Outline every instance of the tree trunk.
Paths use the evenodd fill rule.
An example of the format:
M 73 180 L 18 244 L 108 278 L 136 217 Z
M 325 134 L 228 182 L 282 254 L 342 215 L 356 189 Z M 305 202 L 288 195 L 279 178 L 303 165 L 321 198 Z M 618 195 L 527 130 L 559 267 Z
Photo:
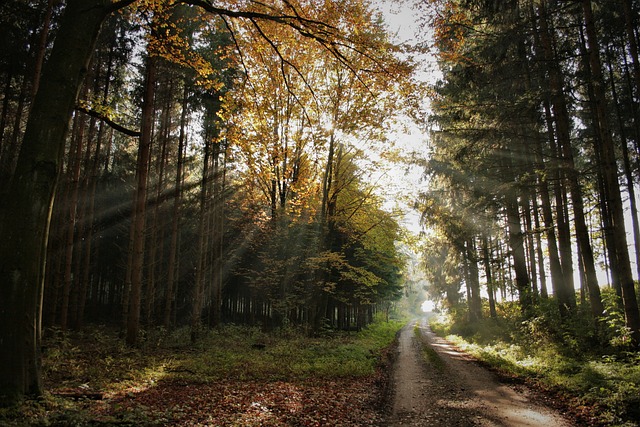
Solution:
M 485 273 L 487 284 L 487 289 L 489 304 L 490 311 L 490 315 L 492 319 L 497 319 L 497 315 L 494 295 L 494 286 L 492 277 L 491 262 L 488 240 L 486 236 L 483 236 L 482 246 L 484 263 L 485 267 Z
M 156 74 L 156 57 L 151 54 L 148 58 L 143 99 L 141 131 L 136 169 L 136 189 L 134 199 L 134 209 L 133 220 L 131 225 L 133 238 L 131 250 L 131 285 L 129 301 L 129 309 L 127 315 L 127 329 L 126 340 L 127 344 L 132 346 L 137 344 L 140 324 L 140 320 L 143 274 L 144 270 L 144 256 L 146 216 L 149 164 L 151 156 L 151 148 L 154 117 L 154 105 Z
M 190 323 L 191 329 L 191 342 L 197 341 L 199 331 L 201 327 L 201 320 L 204 295 L 205 270 L 207 267 L 207 220 L 209 192 L 208 190 L 210 178 L 210 167 L 211 148 L 212 140 L 211 135 L 205 135 L 205 141 L 202 178 L 200 190 L 200 204 L 199 211 L 197 259 L 195 277 L 192 290 L 192 296 L 191 319 Z
M 625 126 L 614 78 L 613 62 L 608 48 L 607 62 L 610 78 L 611 92 L 615 108 L 618 121 L 618 126 L 621 142 L 621 148 L 623 163 L 624 173 L 626 180 L 627 191 L 629 195 L 630 215 L 632 222 L 633 237 L 635 252 L 636 272 L 640 281 L 640 225 L 638 219 L 638 212 L 634 184 L 633 172 L 627 142 L 627 138 Z
M 559 131 L 558 137 L 565 175 L 568 182 L 573 208 L 574 222 L 581 260 L 584 269 L 586 283 L 590 293 L 590 299 L 593 317 L 597 319 L 602 316 L 603 309 L 595 266 L 595 261 L 584 214 L 582 190 L 578 181 L 578 173 L 574 161 L 570 140 L 569 130 L 567 124 L 569 119 L 559 77 L 556 70 L 553 74 L 551 86 L 554 94 L 552 98 L 556 121 L 556 127 Z M 572 287 L 565 290 L 570 293 L 567 299 L 571 308 L 575 303 L 575 291 Z M 550 68 L 555 69 L 552 65 Z
M 585 274 L 586 283 L 589 290 L 592 313 L 595 319 L 602 317 L 603 308 L 595 266 L 595 262 L 585 218 L 582 191 L 578 179 L 578 172 L 575 165 L 570 136 L 570 121 L 563 88 L 562 77 L 558 65 L 553 56 L 553 50 L 546 23 L 546 18 L 544 15 L 542 19 L 543 33 L 541 39 L 545 61 L 549 75 L 549 82 L 551 94 L 550 98 L 554 113 L 558 143 L 564 171 L 569 187 L 573 207 L 574 223 L 581 261 Z M 567 287 L 568 301 L 571 308 L 575 303 L 575 289 Z
M 536 197 L 532 197 L 533 207 L 534 223 L 536 231 L 535 235 L 536 245 L 536 255 L 538 260 L 538 264 L 540 281 L 540 295 L 541 299 L 548 299 L 547 281 L 545 264 L 542 246 L 541 231 L 541 226 L 540 221 L 537 201 Z
M 167 162 L 168 150 L 168 146 L 171 128 L 171 115 L 173 100 L 173 80 L 169 78 L 169 81 L 162 84 L 166 86 L 164 94 L 165 98 L 164 111 L 162 110 L 160 128 L 157 137 L 161 144 L 159 152 L 156 155 L 156 164 L 157 178 L 155 181 L 155 200 L 151 217 L 150 231 L 149 236 L 150 248 L 147 266 L 148 277 L 147 277 L 145 293 L 145 324 L 150 327 L 153 321 L 157 288 L 156 284 L 159 268 L 162 263 L 158 260 L 162 258 L 163 250 L 163 239 L 159 237 L 164 229 L 160 212 L 160 208 L 162 204 L 163 200 L 165 173 L 165 166 Z
M 46 253 L 50 216 L 67 134 L 69 119 L 101 25 L 109 12 L 110 0 L 68 0 L 51 55 L 44 70 L 42 82 L 33 104 L 13 180 L 0 215 L 0 288 L 0 404 L 9 405 L 19 400 L 25 395 L 39 395 L 42 391 L 40 356 L 41 313 Z
M 66 214 L 64 250 L 65 255 L 63 289 L 60 316 L 60 326 L 63 331 L 67 329 L 68 325 L 68 318 L 73 276 L 72 272 L 74 249 L 74 237 L 76 237 L 76 226 L 78 219 L 78 204 L 80 189 L 80 176 L 82 155 L 85 137 L 84 131 L 86 122 L 85 118 L 76 116 L 75 120 L 79 123 L 73 136 L 70 152 L 69 161 L 71 169 L 68 185 L 71 186 L 68 199 L 65 201 L 67 210 Z
M 531 281 L 532 295 L 534 301 L 537 301 L 539 297 L 539 292 L 537 284 L 538 276 L 535 247 L 534 245 L 532 213 L 531 210 L 531 193 L 527 187 L 524 195 L 522 196 L 523 214 L 525 220 L 526 234 L 526 244 L 529 263 L 529 268 Z
M 186 82 L 183 90 L 182 109 L 180 123 L 180 128 L 178 146 L 176 173 L 173 194 L 172 222 L 171 229 L 171 241 L 169 251 L 169 262 L 167 274 L 166 296 L 165 303 L 163 324 L 166 329 L 169 329 L 171 322 L 171 315 L 174 297 L 174 286 L 176 275 L 178 261 L 177 256 L 178 251 L 179 221 L 182 193 L 182 182 L 184 154 L 184 148 L 186 144 L 187 110 L 188 112 L 188 88 Z
M 592 76 L 593 88 L 595 97 L 592 101 L 596 112 L 599 129 L 603 160 L 602 166 L 613 228 L 613 235 L 615 239 L 615 249 L 618 260 L 618 267 L 624 307 L 626 326 L 630 329 L 635 346 L 640 343 L 640 316 L 631 269 L 624 222 L 624 213 L 617 174 L 617 165 L 615 155 L 615 149 L 609 125 L 601 63 L 599 55 L 599 45 L 590 0 L 582 1 L 587 39 L 590 71 Z
M 635 84 L 636 91 L 636 95 L 640 97 L 640 59 L 638 53 L 638 46 L 634 29 L 637 29 L 637 22 L 634 23 L 633 19 L 635 15 L 637 21 L 637 11 L 634 11 L 632 2 L 634 0 L 624 0 L 623 5 L 625 24 L 625 30 L 629 47 L 629 54 L 630 54 L 633 66 L 633 80 Z
M 564 287 L 564 276 L 562 273 L 562 267 L 559 254 L 555 229 L 555 225 L 553 221 L 553 213 L 551 205 L 551 197 L 549 193 L 548 183 L 544 173 L 547 169 L 542 156 L 542 146 L 541 137 L 536 138 L 538 149 L 536 150 L 537 156 L 537 162 L 543 171 L 543 176 L 539 178 L 538 185 L 538 189 L 540 193 L 541 206 L 544 225 L 546 232 L 552 287 L 557 299 L 561 294 Z
M 503 149 L 504 154 L 502 160 L 502 166 L 511 188 L 506 189 L 504 193 L 503 201 L 506 213 L 506 219 L 508 227 L 508 243 L 511 250 L 511 257 L 513 261 L 513 268 L 515 272 L 515 278 L 521 310 L 526 317 L 531 314 L 532 302 L 532 293 L 527 269 L 524 242 L 524 236 L 522 229 L 517 195 L 516 193 L 519 189 L 515 182 L 514 167 L 513 163 L 516 153 L 507 149 Z
M 468 274 L 470 294 L 470 302 L 469 306 L 470 312 L 470 320 L 478 320 L 482 318 L 482 303 L 480 293 L 479 273 L 478 266 L 478 259 L 477 250 L 475 242 L 475 238 L 469 238 L 466 242 L 466 257 L 468 261 Z
M 224 220 L 224 197 L 226 173 L 226 150 L 222 141 L 218 141 L 214 148 L 213 164 L 214 168 L 213 203 L 212 246 L 212 278 L 210 310 L 210 326 L 215 327 L 221 324 L 221 311 L 223 279 L 223 262 L 222 258 L 223 250 Z

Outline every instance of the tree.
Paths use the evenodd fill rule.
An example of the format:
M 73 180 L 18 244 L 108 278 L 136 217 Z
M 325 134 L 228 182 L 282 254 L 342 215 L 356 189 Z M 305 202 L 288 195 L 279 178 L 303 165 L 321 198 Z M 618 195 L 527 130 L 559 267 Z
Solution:
M 608 206 L 612 221 L 616 257 L 617 257 L 624 308 L 626 324 L 630 331 L 635 345 L 640 345 L 640 315 L 630 263 L 624 221 L 624 214 L 618 179 L 618 170 L 616 160 L 614 143 L 606 110 L 606 102 L 605 89 L 599 50 L 599 43 L 595 26 L 591 0 L 582 0 L 584 20 L 587 38 L 589 66 L 592 77 L 593 91 L 593 103 L 595 111 L 595 128 L 599 130 L 597 138 L 600 144 L 602 167 Z
M 3 302 L 0 312 L 0 395 L 4 404 L 11 404 L 26 394 L 38 395 L 42 392 L 40 369 L 40 343 L 44 266 L 51 211 L 69 119 L 74 108 L 78 91 L 102 23 L 117 4 L 104 0 L 69 0 L 53 51 L 43 71 L 44 76 L 33 103 L 15 173 L 0 214 L 0 236 L 4 243 L 0 251 L 0 296 Z M 22 319 L 16 326 L 16 319 Z
M 70 117 L 75 105 L 82 78 L 92 54 L 94 44 L 103 22 L 110 13 L 136 2 L 132 0 L 69 0 L 59 27 L 51 54 L 44 68 L 38 90 L 33 103 L 15 173 L 0 214 L 0 239 L 4 242 L 0 254 L 0 296 L 3 302 L 0 312 L 0 394 L 3 404 L 10 404 L 26 395 L 36 395 L 41 393 L 39 349 L 44 270 L 51 211 Z M 360 78 L 373 70 L 388 74 L 384 61 L 378 61 L 377 51 L 388 52 L 388 43 L 355 33 L 347 38 L 340 28 L 309 17 L 318 14 L 326 18 L 348 16 L 341 13 L 342 4 L 306 2 L 299 3 L 285 2 L 279 8 L 259 3 L 239 4 L 235 2 L 216 4 L 198 0 L 185 0 L 179 3 L 197 6 L 212 16 L 221 17 L 227 24 L 235 19 L 254 27 L 257 22 L 275 21 L 285 30 L 304 35 L 328 51 L 335 61 L 343 65 Z M 138 235 L 144 224 L 143 208 L 138 206 L 132 236 Z M 365 59 L 362 67 L 350 67 L 347 52 Z M 264 41 L 281 56 L 283 51 L 265 35 Z M 141 243 L 136 243 L 134 262 L 139 267 Z M 144 160 L 146 148 L 143 140 L 140 159 Z M 138 287 L 139 271 L 134 271 L 133 276 Z M 135 330 L 132 326 L 128 334 L 132 342 Z M 131 302 L 137 304 L 136 289 Z M 137 195 L 140 202 L 144 193 L 142 189 Z M 139 183 L 145 178 L 140 170 Z M 173 2 L 159 2 L 168 5 Z

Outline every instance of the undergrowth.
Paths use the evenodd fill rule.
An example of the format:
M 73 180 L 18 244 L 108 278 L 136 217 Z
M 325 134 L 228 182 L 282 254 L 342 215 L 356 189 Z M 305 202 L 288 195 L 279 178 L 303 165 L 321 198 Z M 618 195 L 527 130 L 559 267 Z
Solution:
M 95 425 L 90 409 L 93 404 L 90 396 L 97 394 L 106 400 L 119 396 L 134 395 L 164 382 L 199 384 L 214 384 L 220 381 L 329 381 L 340 378 L 356 378 L 374 375 L 381 361 L 384 350 L 391 345 L 403 323 L 378 321 L 358 333 L 328 331 L 321 337 L 312 337 L 292 328 L 265 333 L 258 328 L 230 325 L 201 333 L 196 345 L 190 342 L 190 330 L 186 328 L 171 331 L 157 330 L 147 332 L 140 348 L 126 347 L 116 331 L 103 327 L 92 327 L 81 332 L 49 331 L 46 338 L 43 359 L 44 380 L 46 392 L 40 399 L 27 401 L 17 407 L 0 409 L 0 425 L 30 425 L 39 426 L 62 425 Z M 145 415 L 143 410 L 138 413 L 126 413 L 118 422 L 127 425 L 145 425 Z
M 551 300 L 540 307 L 535 315 L 524 320 L 516 304 L 501 304 L 498 319 L 486 318 L 469 322 L 461 312 L 440 316 L 431 320 L 431 327 L 438 334 L 446 338 L 484 362 L 511 376 L 524 378 L 551 392 L 568 404 L 582 424 L 631 427 L 640 424 L 640 355 L 628 347 L 629 342 L 615 302 L 610 293 L 605 290 L 605 302 L 607 306 L 607 316 L 597 332 L 588 312 L 588 308 L 579 305 L 571 318 L 560 319 Z

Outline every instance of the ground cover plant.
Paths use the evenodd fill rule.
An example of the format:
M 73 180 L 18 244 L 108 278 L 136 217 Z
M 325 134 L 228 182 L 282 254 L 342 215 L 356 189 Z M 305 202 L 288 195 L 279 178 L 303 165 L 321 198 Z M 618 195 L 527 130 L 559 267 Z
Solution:
M 438 334 L 515 381 L 523 381 L 542 389 L 583 425 L 604 426 L 636 426 L 640 421 L 640 355 L 630 347 L 620 310 L 611 295 L 606 295 L 608 299 L 606 317 L 601 324 L 599 333 L 595 333 L 587 313 L 588 308 L 579 305 L 573 318 L 561 322 L 553 301 L 543 304 L 534 316 L 525 320 L 516 304 L 506 303 L 498 306 L 498 317 L 493 319 L 488 316 L 480 320 L 468 321 L 463 310 L 458 312 L 454 310 L 431 319 L 431 328 Z
M 403 323 L 380 321 L 358 333 L 328 331 L 321 336 L 312 338 L 300 331 L 291 329 L 265 333 L 258 328 L 227 326 L 204 333 L 199 343 L 191 344 L 189 329 L 168 332 L 160 330 L 147 333 L 141 346 L 137 348 L 127 347 L 112 329 L 93 327 L 80 332 L 69 333 L 53 330 L 47 335 L 44 363 L 46 393 L 43 398 L 0 411 L 0 424 L 17 426 L 84 425 L 208 425 L 233 426 L 270 425 L 275 426 L 302 425 L 377 425 L 384 416 L 383 405 L 386 382 L 386 366 L 394 338 Z

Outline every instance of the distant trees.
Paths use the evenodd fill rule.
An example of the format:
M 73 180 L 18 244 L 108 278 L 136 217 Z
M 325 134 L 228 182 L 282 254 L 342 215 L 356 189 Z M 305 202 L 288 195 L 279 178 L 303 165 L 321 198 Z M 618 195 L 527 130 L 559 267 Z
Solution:
M 412 70 L 395 56 L 399 49 L 389 42 L 380 20 L 365 2 L 248 4 L 199 2 L 72 0 L 66 1 L 5 1 L 0 9 L 3 50 L 0 60 L 0 171 L 1 175 L 0 260 L 0 396 L 8 404 L 27 394 L 40 394 L 39 343 L 42 325 L 75 328 L 90 320 L 122 324 L 128 344 L 137 345 L 144 327 L 190 325 L 195 340 L 201 327 L 227 321 L 273 326 L 304 325 L 310 328 L 364 326 L 380 304 L 398 298 L 402 257 L 395 250 L 398 225 L 372 191 L 358 162 L 367 147 L 384 141 L 381 130 L 389 116 L 387 106 L 398 97 Z
M 430 16 L 443 77 L 434 89 L 432 155 L 426 171 L 432 187 L 422 195 L 425 217 L 471 266 L 484 262 L 487 291 L 492 298 L 498 287 L 513 283 L 524 316 L 531 316 L 540 298 L 547 298 L 546 269 L 550 271 L 553 294 L 561 316 L 570 317 L 576 308 L 576 285 L 589 301 L 595 328 L 604 315 L 597 273 L 603 258 L 612 284 L 621 298 L 628 334 L 634 344 L 640 342 L 640 325 L 637 296 L 632 275 L 623 202 L 625 188 L 632 200 L 629 214 L 637 224 L 634 187 L 638 179 L 638 124 L 637 105 L 639 88 L 633 76 L 637 55 L 637 12 L 634 2 L 625 2 L 626 9 L 607 3 L 537 1 L 500 2 L 437 1 L 431 3 Z M 496 283 L 497 275 L 506 274 L 507 282 Z M 478 255 L 477 242 L 482 242 L 484 256 Z M 463 282 L 475 281 L 473 274 Z M 626 187 L 618 178 L 626 177 Z M 576 270 L 579 283 L 573 283 Z

